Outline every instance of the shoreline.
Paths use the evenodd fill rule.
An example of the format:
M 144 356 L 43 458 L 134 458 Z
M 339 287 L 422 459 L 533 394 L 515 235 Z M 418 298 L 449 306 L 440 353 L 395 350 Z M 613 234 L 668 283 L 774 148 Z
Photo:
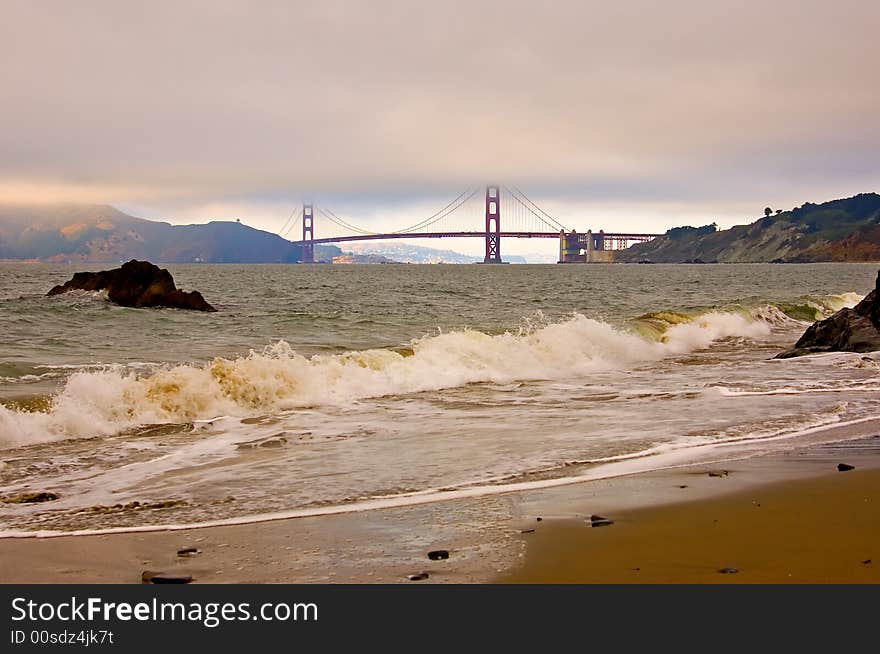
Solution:
M 222 527 L 233 527 L 307 518 L 316 518 L 469 500 L 518 493 L 527 493 L 643 475 L 703 465 L 725 464 L 752 457 L 756 448 L 760 448 L 767 443 L 774 443 L 797 439 L 800 447 L 805 447 L 813 436 L 823 444 L 856 440 L 866 431 L 872 433 L 880 429 L 880 418 L 864 417 L 840 423 L 821 424 L 767 437 L 748 437 L 681 447 L 673 447 L 654 454 L 643 452 L 574 465 L 585 469 L 580 474 L 550 478 L 425 491 L 385 498 L 378 498 L 347 504 L 289 510 L 271 513 L 238 516 L 190 523 L 171 523 L 68 530 L 0 530 L 0 542 L 7 539 L 37 539 L 201 530 Z M 829 437 L 839 432 L 841 441 Z M 721 456 L 712 456 L 719 451 Z
M 743 451 L 742 458 L 703 462 L 563 486 L 359 512 L 174 531 L 133 532 L 98 535 L 0 539 L 0 583 L 138 583 L 145 569 L 192 575 L 197 583 L 409 583 L 407 575 L 429 571 L 429 583 L 458 583 L 566 581 L 640 582 L 751 581 L 752 575 L 715 575 L 698 579 L 674 566 L 656 578 L 645 574 L 634 580 L 629 573 L 598 577 L 587 574 L 578 558 L 585 546 L 598 547 L 583 538 L 597 536 L 614 545 L 605 552 L 621 551 L 624 535 L 644 548 L 644 538 L 657 538 L 658 521 L 673 525 L 678 543 L 705 537 L 688 519 L 671 520 L 670 516 L 720 511 L 734 522 L 748 517 L 736 512 L 743 497 L 767 494 L 784 496 L 792 514 L 808 515 L 811 506 L 792 498 L 817 483 L 830 485 L 827 492 L 837 498 L 836 512 L 845 517 L 840 498 L 880 487 L 880 438 L 875 427 L 872 433 L 830 443 L 793 444 L 790 450 L 761 455 Z M 867 516 L 849 516 L 871 526 L 867 533 L 880 543 L 880 497 Z M 593 513 L 614 519 L 615 524 L 599 530 L 587 528 L 583 519 Z M 449 549 L 449 561 L 429 561 L 425 554 L 431 549 Z M 807 525 L 787 525 L 783 542 L 797 539 Z M 762 527 L 749 530 L 740 540 L 745 544 L 761 542 Z M 177 557 L 177 549 L 196 546 L 202 552 L 193 558 Z M 558 559 L 568 561 L 565 576 L 543 562 Z M 838 474 L 836 466 L 840 461 L 856 465 L 857 471 Z M 856 478 L 871 480 L 840 495 Z M 816 583 L 844 578 L 824 579 L 820 567 L 814 567 Z M 831 542 L 849 539 L 841 532 L 829 535 Z M 860 561 L 872 558 L 880 563 L 880 552 L 865 554 Z

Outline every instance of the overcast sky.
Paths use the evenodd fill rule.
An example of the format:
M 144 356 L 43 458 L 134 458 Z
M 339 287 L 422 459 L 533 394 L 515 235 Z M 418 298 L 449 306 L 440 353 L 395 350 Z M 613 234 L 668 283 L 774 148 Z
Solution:
M 229 1 L 175 2 L 0 0 L 0 201 L 61 200 L 108 202 L 144 216 L 185 223 L 231 218 L 276 231 L 303 197 L 374 228 L 393 228 L 419 220 L 466 188 L 493 180 L 516 184 L 566 225 L 614 230 L 661 230 L 679 224 L 717 221 L 724 226 L 756 219 L 765 205 L 782 208 L 880 189 L 880 87 L 880 1 L 764 2 L 419 1 L 309 2 Z

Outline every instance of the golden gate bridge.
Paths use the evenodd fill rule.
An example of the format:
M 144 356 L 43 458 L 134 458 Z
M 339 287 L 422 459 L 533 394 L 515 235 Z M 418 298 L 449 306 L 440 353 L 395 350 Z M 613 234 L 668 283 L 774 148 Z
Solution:
M 365 229 L 339 217 L 330 209 L 307 203 L 294 210 L 279 232 L 281 236 L 296 234 L 301 229 L 301 239 L 290 241 L 301 249 L 301 263 L 315 263 L 315 245 L 362 241 L 425 238 L 483 238 L 485 243 L 484 264 L 502 264 L 501 238 L 557 238 L 560 244 L 559 263 L 572 263 L 608 260 L 599 254 L 628 247 L 634 243 L 651 240 L 659 235 L 642 233 L 615 233 L 589 230 L 581 233 L 568 228 L 535 203 L 516 187 L 510 186 L 488 185 L 482 195 L 482 187 L 468 189 L 437 211 L 416 223 L 392 232 L 376 232 Z M 321 226 L 328 235 L 316 238 L 315 222 L 317 215 L 321 215 Z

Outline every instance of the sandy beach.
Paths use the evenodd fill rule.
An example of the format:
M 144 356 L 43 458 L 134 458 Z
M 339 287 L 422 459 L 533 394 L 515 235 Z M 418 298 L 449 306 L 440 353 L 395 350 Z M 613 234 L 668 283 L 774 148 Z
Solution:
M 88 536 L 0 540 L 0 581 L 7 583 L 140 583 L 143 570 L 191 575 L 196 583 L 291 583 L 304 582 L 439 583 L 880 583 L 880 436 L 830 444 L 819 444 L 770 455 L 693 465 L 542 490 L 366 512 L 213 528 Z M 425 554 L 432 549 L 449 549 L 450 559 L 431 562 Z M 602 515 L 614 523 L 600 528 L 590 526 L 589 515 Z M 176 552 L 187 546 L 201 550 L 195 557 L 180 557 Z M 408 582 L 407 576 L 428 571 L 426 582 Z M 837 463 L 854 464 L 855 470 L 839 473 Z
M 502 580 L 517 583 L 880 583 L 880 469 L 830 473 L 817 478 L 771 484 L 715 498 L 626 512 L 616 517 L 613 525 L 595 528 L 585 519 L 542 521 L 530 542 L 525 562 Z

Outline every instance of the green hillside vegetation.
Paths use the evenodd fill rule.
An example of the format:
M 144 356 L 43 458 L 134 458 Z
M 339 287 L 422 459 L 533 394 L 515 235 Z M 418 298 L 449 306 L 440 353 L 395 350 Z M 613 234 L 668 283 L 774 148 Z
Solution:
M 75 262 L 113 263 L 134 258 L 166 263 L 204 262 L 209 263 L 293 263 L 300 260 L 300 249 L 278 235 L 249 227 L 238 222 L 218 221 L 193 225 L 176 225 L 133 217 L 106 205 L 47 205 L 43 206 L 0 206 L 0 259 L 33 260 L 62 263 Z M 328 261 L 342 251 L 333 246 L 316 246 L 316 258 Z
M 637 245 L 619 253 L 615 260 L 630 262 L 649 261 L 657 263 L 714 262 L 734 263 L 761 262 L 880 261 L 880 194 L 866 193 L 820 204 L 807 203 L 792 210 L 766 216 L 750 224 L 736 226 L 726 230 L 717 230 L 715 225 L 675 228 L 653 241 Z

